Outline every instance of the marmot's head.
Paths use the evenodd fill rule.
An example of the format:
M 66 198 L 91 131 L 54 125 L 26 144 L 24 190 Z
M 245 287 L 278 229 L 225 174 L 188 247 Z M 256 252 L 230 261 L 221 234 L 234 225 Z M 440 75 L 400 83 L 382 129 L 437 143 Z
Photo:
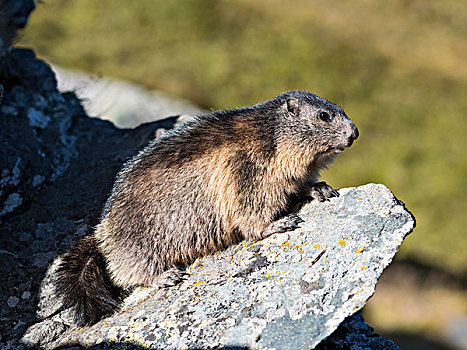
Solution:
M 359 134 L 358 129 L 345 113 L 342 108 L 318 96 L 305 91 L 292 91 L 276 97 L 279 103 L 281 124 L 285 127 L 280 127 L 281 133 L 280 138 L 282 142 L 293 143 L 300 147 L 305 147 L 311 151 L 315 156 L 334 156 L 351 146 L 354 141 L 358 138 Z

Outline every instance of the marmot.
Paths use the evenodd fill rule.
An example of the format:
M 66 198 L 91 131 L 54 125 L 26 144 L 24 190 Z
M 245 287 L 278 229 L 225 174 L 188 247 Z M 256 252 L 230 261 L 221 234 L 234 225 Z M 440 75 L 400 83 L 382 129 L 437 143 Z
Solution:
M 128 290 L 136 286 L 171 286 L 183 279 L 183 268 L 198 258 L 223 249 L 242 240 L 259 240 L 272 234 L 296 228 L 299 221 L 295 215 L 284 216 L 296 198 L 309 197 L 322 201 L 339 194 L 324 182 L 317 182 L 320 170 L 332 162 L 339 153 L 350 147 L 359 134 L 357 128 L 340 107 L 316 95 L 303 91 L 293 91 L 279 95 L 271 100 L 248 107 L 200 116 L 152 141 L 132 159 L 125 164 L 117 176 L 112 192 L 104 208 L 100 222 L 93 233 L 76 244 L 63 256 L 58 275 L 58 293 L 63 296 L 64 305 L 74 310 L 76 323 L 80 325 L 92 324 L 113 312 Z

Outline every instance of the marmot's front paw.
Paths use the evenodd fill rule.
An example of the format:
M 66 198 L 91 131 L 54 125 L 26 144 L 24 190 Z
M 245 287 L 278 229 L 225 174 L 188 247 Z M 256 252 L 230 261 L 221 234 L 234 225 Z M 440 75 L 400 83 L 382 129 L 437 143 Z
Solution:
M 310 189 L 309 193 L 312 198 L 316 199 L 321 202 L 323 202 L 329 198 L 336 197 L 340 196 L 338 195 L 340 194 L 326 183 L 324 182 L 318 182 L 311 186 Z
M 157 277 L 153 283 L 153 286 L 159 288 L 171 287 L 183 282 L 187 278 L 189 274 L 182 268 L 178 266 L 175 266 L 167 270 Z

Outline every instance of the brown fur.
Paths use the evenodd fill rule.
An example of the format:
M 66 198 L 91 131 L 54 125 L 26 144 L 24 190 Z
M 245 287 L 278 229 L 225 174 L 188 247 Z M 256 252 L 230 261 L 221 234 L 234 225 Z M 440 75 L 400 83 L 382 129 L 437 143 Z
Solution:
M 150 143 L 146 148 L 126 164 L 118 176 L 112 193 L 105 207 L 101 221 L 92 236 L 97 243 L 96 249 L 104 258 L 106 271 L 115 286 L 125 289 L 137 286 L 157 286 L 174 284 L 180 277 L 179 271 L 197 258 L 223 249 L 243 239 L 257 240 L 277 231 L 272 225 L 283 215 L 297 197 L 311 195 L 321 200 L 338 194 L 324 183 L 317 183 L 319 172 L 358 137 L 357 129 L 341 108 L 315 95 L 301 91 L 293 91 L 254 106 L 200 117 L 176 130 L 171 131 Z M 67 265 L 63 264 L 60 271 L 63 281 L 72 281 Z M 78 315 L 77 319 L 87 324 L 97 316 Z

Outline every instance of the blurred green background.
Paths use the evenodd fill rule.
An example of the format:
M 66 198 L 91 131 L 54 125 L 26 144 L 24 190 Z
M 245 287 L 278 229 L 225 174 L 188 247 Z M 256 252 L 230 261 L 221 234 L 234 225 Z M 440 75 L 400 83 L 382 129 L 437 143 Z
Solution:
M 334 187 L 346 187 L 373 182 L 386 184 L 417 217 L 417 227 L 404 243 L 397 257 L 438 269 L 464 281 L 467 275 L 467 151 L 467 2 L 455 0 L 433 1 L 428 0 L 352 1 L 327 0 L 317 1 L 234 0 L 230 1 L 201 0 L 197 1 L 48 0 L 38 6 L 18 44 L 34 47 L 40 55 L 60 66 L 139 82 L 151 89 L 158 89 L 190 100 L 207 109 L 226 109 L 252 104 L 272 97 L 286 90 L 301 89 L 313 92 L 342 106 L 359 128 L 361 136 L 354 146 L 343 154 L 322 177 Z M 467 298 L 462 293 L 451 306 L 465 313 Z

